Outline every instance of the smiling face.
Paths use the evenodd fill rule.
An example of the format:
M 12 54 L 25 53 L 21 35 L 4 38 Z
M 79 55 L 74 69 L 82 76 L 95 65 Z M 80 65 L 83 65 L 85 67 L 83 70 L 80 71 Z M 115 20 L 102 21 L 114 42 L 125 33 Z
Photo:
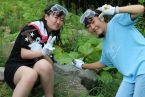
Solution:
M 100 19 L 96 16 L 94 17 L 92 17 L 91 21 L 88 25 L 87 23 L 87 26 L 86 26 L 88 30 L 90 33 L 98 35 L 98 36 L 104 34 L 106 32 L 106 28 L 107 28 L 105 21 L 104 23 L 104 18 L 100 18 Z
M 63 26 L 64 22 L 64 15 L 58 15 L 58 13 L 52 13 L 49 15 L 46 14 L 45 17 L 46 22 L 47 21 L 48 30 L 50 31 L 54 31 L 58 30 Z

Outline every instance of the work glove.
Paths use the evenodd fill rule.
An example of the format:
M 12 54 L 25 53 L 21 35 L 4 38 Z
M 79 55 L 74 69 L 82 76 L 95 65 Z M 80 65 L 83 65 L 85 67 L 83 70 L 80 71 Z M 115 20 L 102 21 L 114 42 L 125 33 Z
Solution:
M 73 65 L 79 69 L 82 69 L 82 65 L 85 63 L 80 59 L 74 59 L 73 61 Z
M 56 36 L 53 37 L 51 36 L 50 35 L 47 42 L 42 49 L 42 53 L 44 56 L 47 55 L 48 55 L 48 56 L 52 54 L 52 53 L 55 48 L 54 49 L 53 44 L 56 38 Z
M 42 50 L 42 48 L 41 44 L 38 43 L 38 42 L 34 42 L 29 45 L 31 51 L 38 51 Z
M 113 15 L 117 13 L 119 13 L 119 7 L 113 7 L 110 5 L 104 4 L 106 5 L 102 5 L 104 6 L 98 8 L 97 10 L 98 10 L 102 11 L 101 16 L 106 15 Z

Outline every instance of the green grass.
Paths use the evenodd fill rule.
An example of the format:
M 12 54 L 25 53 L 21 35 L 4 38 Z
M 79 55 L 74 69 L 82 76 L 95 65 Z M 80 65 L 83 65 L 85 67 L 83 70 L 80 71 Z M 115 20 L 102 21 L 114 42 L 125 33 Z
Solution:
M 11 97 L 12 93 L 12 91 L 8 85 L 4 82 L 1 82 L 0 80 L 0 97 Z

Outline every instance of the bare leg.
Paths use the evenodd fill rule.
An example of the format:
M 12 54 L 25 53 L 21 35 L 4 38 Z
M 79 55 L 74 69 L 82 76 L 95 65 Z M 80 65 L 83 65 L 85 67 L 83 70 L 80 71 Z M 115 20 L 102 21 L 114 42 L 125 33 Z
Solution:
M 32 88 L 37 80 L 38 76 L 37 72 L 31 68 L 24 66 L 20 66 L 22 67 L 18 68 L 14 76 L 14 82 L 16 86 L 14 90 L 13 95 L 12 97 L 28 97 L 30 92 L 32 89 Z
M 44 59 L 42 59 L 36 63 L 33 68 L 35 69 L 33 70 L 36 70 L 40 77 L 40 80 L 45 93 L 45 97 L 53 97 L 53 91 L 54 77 L 53 66 L 52 65 L 54 64 L 52 64 L 46 60 Z

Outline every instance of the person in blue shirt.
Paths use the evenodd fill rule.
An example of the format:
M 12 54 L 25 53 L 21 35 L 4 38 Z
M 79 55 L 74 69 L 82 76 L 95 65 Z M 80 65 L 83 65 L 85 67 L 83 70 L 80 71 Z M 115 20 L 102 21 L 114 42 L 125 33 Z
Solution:
M 135 26 L 134 26 L 139 15 L 143 13 L 144 11 L 144 6 L 140 5 L 131 5 L 120 7 L 113 7 L 110 5 L 105 4 L 97 9 L 103 13 L 99 14 L 99 12 L 88 9 L 81 17 L 79 22 L 83 23 L 90 33 L 91 33 L 98 36 L 99 37 L 103 37 L 103 41 L 101 58 L 99 62 L 92 63 L 88 64 L 85 64 L 82 60 L 78 59 L 73 60 L 75 66 L 78 68 L 83 69 L 95 69 L 102 68 L 106 66 L 116 67 L 118 71 L 123 75 L 123 79 L 116 95 L 116 97 L 143 97 L 145 94 L 145 39 Z M 104 15 L 114 15 L 112 19 L 107 23 L 104 20 L 103 14 Z

